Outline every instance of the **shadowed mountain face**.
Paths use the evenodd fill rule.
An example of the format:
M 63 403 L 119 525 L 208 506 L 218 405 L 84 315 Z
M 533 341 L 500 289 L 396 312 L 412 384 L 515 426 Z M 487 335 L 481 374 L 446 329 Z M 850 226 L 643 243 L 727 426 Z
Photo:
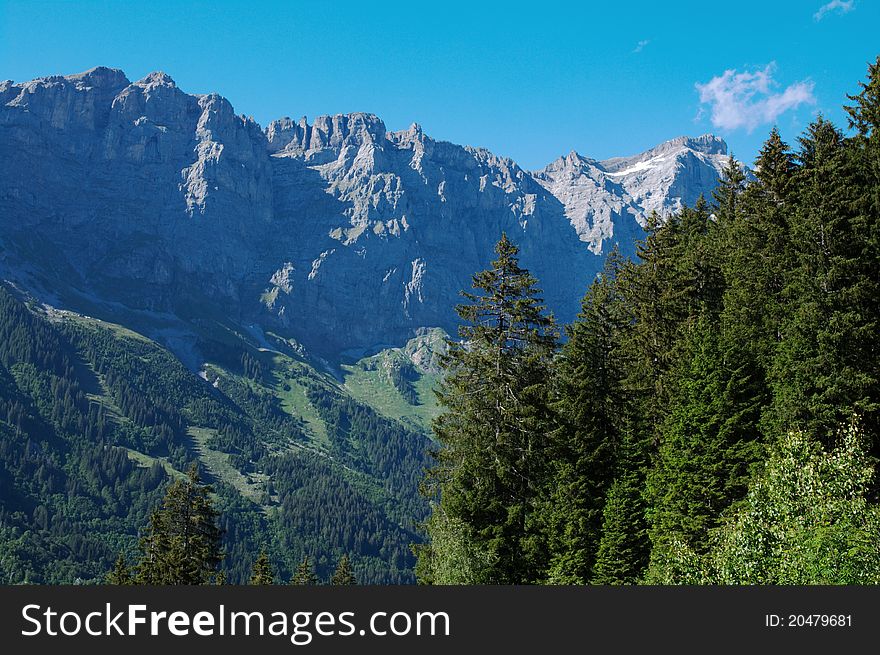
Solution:
M 494 244 L 504 230 L 521 248 L 523 264 L 539 278 L 547 303 L 561 321 L 570 321 L 612 243 L 631 255 L 648 213 L 669 214 L 713 189 L 727 149 L 718 137 L 678 138 L 637 156 L 598 162 L 572 153 L 533 173 L 485 150 L 433 140 L 417 126 L 390 133 L 378 117 L 365 113 L 273 122 L 265 129 L 237 114 L 220 95 L 187 95 L 163 72 L 132 83 L 117 69 L 97 68 L 82 74 L 0 85 L 0 276 L 12 279 L 53 304 L 109 303 L 190 317 L 208 313 L 273 328 L 327 357 L 345 350 L 404 343 L 423 326 L 438 326 L 453 332 L 459 291 L 470 286 L 470 276 L 490 263 Z

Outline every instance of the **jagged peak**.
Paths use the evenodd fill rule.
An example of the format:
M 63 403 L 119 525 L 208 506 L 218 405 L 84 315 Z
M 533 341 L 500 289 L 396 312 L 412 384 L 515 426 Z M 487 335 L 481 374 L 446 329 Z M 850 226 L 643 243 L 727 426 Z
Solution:
M 135 85 L 147 88 L 152 88 L 162 86 L 173 88 L 177 88 L 177 85 L 169 75 L 162 71 L 154 71 L 135 83 Z
M 124 72 L 120 69 L 102 66 L 98 66 L 80 73 L 65 76 L 64 79 L 72 83 L 98 87 L 118 87 L 127 86 L 130 82 Z
M 598 162 L 602 168 L 614 174 L 622 170 L 629 170 L 634 165 L 639 165 L 643 162 L 679 154 L 687 151 L 699 153 L 703 155 L 726 155 L 728 151 L 727 143 L 720 137 L 710 134 L 706 134 L 696 137 L 680 136 L 662 143 L 648 150 L 631 156 L 615 157 Z
M 722 137 L 708 133 L 697 137 L 680 136 L 660 144 L 649 151 L 658 151 L 684 147 L 704 154 L 715 155 L 715 154 L 726 155 L 728 150 L 728 146 Z
M 596 161 L 579 153 L 575 149 L 571 149 L 568 154 L 560 156 L 542 169 L 533 172 L 537 175 L 567 170 L 579 170 L 586 166 L 594 166 Z
M 572 149 L 563 159 L 567 163 L 570 165 L 577 165 L 584 162 L 585 158 L 580 155 L 576 150 Z
M 317 116 L 311 126 L 304 115 L 296 124 L 289 116 L 271 121 L 264 131 L 270 145 L 270 152 L 307 150 L 321 150 L 327 148 L 338 148 L 351 142 L 365 142 L 382 143 L 386 137 L 386 125 L 376 114 L 365 112 L 354 112 Z
M 370 126 L 381 127 L 383 134 L 385 130 L 385 124 L 376 114 L 365 112 L 351 112 L 349 113 L 339 113 L 331 115 L 321 115 L 317 117 L 314 122 L 313 127 L 321 125 L 340 126 Z

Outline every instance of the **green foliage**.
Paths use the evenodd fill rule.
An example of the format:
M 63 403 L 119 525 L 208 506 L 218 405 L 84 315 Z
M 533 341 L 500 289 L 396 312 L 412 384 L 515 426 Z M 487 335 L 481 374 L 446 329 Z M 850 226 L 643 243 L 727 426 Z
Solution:
M 118 553 L 134 546 L 136 526 L 144 523 L 151 506 L 158 500 L 165 477 L 164 469 L 137 467 L 112 440 L 119 430 L 107 409 L 91 399 L 90 391 L 97 382 L 69 338 L 52 324 L 36 316 L 5 286 L 0 284 L 0 579 L 7 583 L 102 582 Z
M 684 540 L 699 553 L 705 550 L 709 533 L 729 506 L 744 496 L 752 465 L 761 460 L 762 450 L 756 431 L 762 400 L 761 389 L 753 383 L 755 376 L 742 361 L 737 349 L 721 343 L 717 331 L 708 318 L 702 317 L 695 325 L 676 376 L 676 387 L 661 430 L 658 457 L 648 476 L 647 490 L 651 508 L 649 515 L 654 558 L 662 558 L 670 542 Z
M 254 576 L 252 556 L 265 543 L 259 570 L 288 579 L 306 559 L 310 575 L 328 579 L 336 568 L 364 583 L 435 583 L 838 582 L 876 582 L 876 504 L 880 486 L 866 457 L 880 457 L 880 130 L 880 57 L 848 107 L 851 136 L 819 116 L 797 142 L 795 152 L 772 130 L 751 175 L 730 158 L 711 204 L 702 199 L 672 217 L 651 217 L 633 263 L 610 254 L 608 268 L 592 285 L 559 353 L 555 323 L 544 312 L 536 281 L 517 261 L 517 249 L 504 236 L 491 269 L 478 273 L 459 310 L 462 338 L 438 358 L 443 374 L 432 444 L 424 426 L 436 407 L 425 400 L 435 372 L 431 333 L 347 367 L 344 387 L 278 340 L 278 351 L 266 352 L 233 325 L 193 320 L 197 351 L 206 357 L 199 379 L 165 347 L 117 325 L 28 303 L 15 288 L 0 284 L 0 583 L 155 582 L 246 582 Z M 194 462 L 201 464 L 214 494 L 181 473 Z M 142 559 L 131 572 L 126 562 L 144 526 Z M 863 429 L 860 438 L 837 430 L 856 414 Z M 421 497 L 418 482 L 432 448 L 437 450 Z M 193 534 L 177 518 L 187 511 L 200 528 Z M 429 544 L 417 529 L 424 520 Z
M 863 433 L 851 426 L 840 436 L 838 448 L 829 452 L 822 451 L 817 440 L 799 431 L 791 431 L 780 440 L 767 463 L 765 471 L 752 485 L 744 505 L 729 522 L 717 530 L 708 553 L 701 557 L 684 542 L 679 542 L 669 559 L 662 582 L 669 583 L 746 584 L 877 584 L 880 580 L 880 508 L 866 500 L 875 468 L 866 456 Z
M 106 583 L 112 585 L 132 585 L 134 582 L 131 570 L 127 563 L 124 555 L 120 553 L 115 563 L 112 571 L 106 576 Z
M 518 249 L 503 235 L 491 268 L 476 274 L 472 282 L 476 293 L 462 293 L 468 302 L 459 306 L 461 342 L 451 344 L 441 362 L 447 375 L 437 395 L 445 411 L 435 420 L 434 433 L 440 445 L 429 480 L 429 494 L 439 492 L 439 504 L 427 526 L 431 539 L 430 548 L 422 551 L 424 577 L 443 584 L 442 567 L 430 573 L 431 562 L 448 562 L 447 548 L 458 554 L 479 553 L 486 555 L 463 570 L 479 571 L 479 580 L 494 583 L 531 583 L 541 578 L 544 555 L 536 508 L 545 476 L 550 443 L 545 435 L 550 422 L 546 380 L 558 338 L 552 317 L 545 316 L 535 279 L 517 263 Z M 444 541 L 451 525 L 454 541 Z
M 785 292 L 786 320 L 782 323 L 781 338 L 769 375 L 774 392 L 774 402 L 768 417 L 777 432 L 793 426 L 814 435 L 828 445 L 832 444 L 837 425 L 854 410 L 869 417 L 875 412 L 878 399 L 878 373 L 873 361 L 876 357 L 878 279 L 869 262 L 873 256 L 869 236 L 856 211 L 860 187 L 857 170 L 840 131 L 821 117 L 812 123 L 800 141 L 800 167 L 795 178 L 798 188 L 798 200 L 789 212 L 794 261 Z
M 0 512 L 0 580 L 10 583 L 103 582 L 119 553 L 135 553 L 139 534 L 162 497 L 170 477 L 182 478 L 189 463 L 199 460 L 212 483 L 225 554 L 221 571 L 231 583 L 247 583 L 252 573 L 253 555 L 265 543 L 270 562 L 280 576 L 290 576 L 303 553 L 311 553 L 320 574 L 329 578 L 341 555 L 350 552 L 358 579 L 366 583 L 413 583 L 411 543 L 421 540 L 414 526 L 425 517 L 427 503 L 418 495 L 419 474 L 429 442 L 426 435 L 372 412 L 308 366 L 275 354 L 269 357 L 231 338 L 204 348 L 214 356 L 230 360 L 231 372 L 210 362 L 205 368 L 210 384 L 190 372 L 164 347 L 117 326 L 67 313 L 47 316 L 30 308 L 0 286 Z M 275 378 L 281 370 L 288 377 L 295 368 L 310 396 L 340 436 L 342 455 L 331 459 L 325 451 L 300 448 L 307 443 L 301 414 L 282 407 L 275 393 Z M 253 377 L 247 378 L 241 364 L 247 352 Z M 254 374 L 257 360 L 263 372 Z M 317 410 L 313 419 L 324 424 Z
M 253 565 L 250 581 L 250 585 L 271 585 L 275 583 L 275 579 L 268 556 L 265 550 L 261 550 Z
M 599 544 L 590 584 L 613 585 L 634 584 L 638 582 L 648 563 L 649 544 L 645 514 L 645 505 L 642 495 L 643 482 L 636 471 L 628 471 L 616 478 L 607 492 L 603 513 L 603 519 Z
M 296 585 L 317 585 L 319 581 L 313 565 L 309 557 L 305 557 L 298 566 L 294 575 L 291 581 L 291 584 Z
M 334 573 L 330 580 L 330 584 L 338 586 L 357 585 L 357 580 L 352 569 L 350 560 L 347 554 L 341 557 Z
M 623 264 L 615 251 L 610 254 L 603 274 L 591 287 L 584 299 L 578 319 L 568 330 L 568 340 L 556 361 L 553 387 L 555 418 L 558 424 L 553 434 L 555 451 L 548 492 L 549 499 L 545 510 L 549 553 L 547 571 L 548 582 L 555 584 L 586 584 L 591 578 L 601 535 L 606 494 L 616 475 L 623 431 L 626 425 L 626 399 L 622 384 L 624 375 L 620 338 L 627 321 L 614 280 Z
M 836 427 L 859 415 L 870 456 L 880 456 L 880 372 L 877 355 L 880 332 L 880 63 L 878 59 L 848 110 L 856 135 L 848 137 L 821 116 L 810 125 L 793 153 L 775 128 L 761 150 L 751 176 L 730 157 L 711 205 L 703 200 L 671 217 L 651 216 L 635 262 L 616 262 L 593 285 L 559 355 L 547 361 L 551 376 L 525 376 L 535 403 L 524 417 L 510 411 L 544 448 L 542 465 L 529 468 L 532 494 L 528 504 L 498 476 L 513 464 L 496 450 L 498 443 L 530 443 L 503 428 L 492 408 L 511 386 L 492 370 L 497 313 L 486 311 L 501 296 L 493 291 L 504 259 L 477 277 L 477 287 L 492 290 L 462 314 L 468 330 L 450 350 L 448 376 L 439 396 L 446 410 L 434 426 L 441 448 L 429 489 L 440 496 L 428 525 L 432 546 L 420 548 L 418 574 L 422 581 L 460 583 L 526 582 L 624 584 L 643 582 L 873 582 L 876 570 L 877 536 L 877 486 L 865 455 L 856 451 L 852 435 L 839 436 Z M 505 549 L 504 511 L 520 519 L 519 550 Z M 529 576 L 500 575 L 519 565 Z M 553 410 L 548 420 L 543 399 Z
M 139 545 L 141 556 L 136 568 L 135 581 L 140 584 L 159 585 L 193 585 L 216 583 L 223 554 L 221 548 L 221 533 L 217 523 L 218 514 L 209 496 L 212 490 L 210 486 L 201 482 L 197 467 L 193 465 L 190 469 L 186 480 L 174 480 L 167 490 L 161 508 L 151 513 L 149 526 Z

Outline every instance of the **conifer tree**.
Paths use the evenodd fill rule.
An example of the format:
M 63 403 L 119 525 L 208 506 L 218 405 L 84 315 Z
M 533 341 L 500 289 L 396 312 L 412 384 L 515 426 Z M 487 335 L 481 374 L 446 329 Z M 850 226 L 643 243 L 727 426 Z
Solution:
M 635 584 L 640 581 L 649 562 L 650 546 L 646 517 L 645 489 L 646 447 L 633 441 L 633 432 L 625 432 L 622 438 L 616 476 L 607 493 L 602 518 L 601 536 L 590 583 L 598 585 L 616 585 Z
M 723 275 L 713 257 L 716 227 L 707 204 L 701 197 L 695 207 L 686 209 L 662 223 L 656 215 L 649 220 L 646 239 L 638 245 L 639 264 L 624 266 L 619 274 L 619 290 L 623 298 L 629 324 L 624 334 L 623 347 L 627 364 L 625 387 L 637 404 L 634 413 L 643 426 L 637 431 L 657 444 L 657 433 L 672 389 L 670 374 L 681 356 L 685 328 L 704 312 L 714 313 L 719 310 L 724 289 Z
M 113 569 L 106 577 L 106 583 L 112 585 L 130 585 L 134 584 L 131 570 L 127 563 L 124 555 L 121 552 L 118 556 Z
M 731 153 L 723 169 L 716 188 L 713 192 L 717 220 L 721 222 L 733 220 L 736 218 L 740 198 L 745 188 L 746 176 L 741 167 Z
M 782 140 L 778 128 L 774 126 L 771 130 L 770 135 L 763 145 L 756 160 L 755 172 L 760 183 L 760 192 L 778 204 L 785 202 L 789 194 L 794 168 L 794 159 L 787 143 Z
M 176 480 L 169 486 L 161 507 L 151 514 L 148 530 L 140 542 L 141 558 L 137 565 L 136 580 L 139 584 L 162 585 L 191 585 L 208 584 L 217 580 L 223 555 L 221 548 L 221 532 L 217 525 L 218 514 L 210 497 L 211 487 L 201 482 L 197 466 L 193 464 L 185 480 Z
M 853 95 L 847 95 L 848 99 L 856 103 L 845 107 L 849 117 L 851 127 L 857 130 L 860 136 L 866 139 L 880 139 L 878 131 L 880 127 L 880 54 L 875 61 L 868 65 L 867 82 L 860 82 L 861 91 Z
M 791 245 L 788 213 L 794 186 L 795 162 L 787 144 L 782 141 L 778 130 L 774 128 L 761 150 L 756 162 L 757 181 L 749 185 L 739 197 L 735 212 L 732 216 L 719 205 L 719 262 L 725 282 L 721 328 L 730 339 L 745 346 L 745 354 L 764 372 L 770 369 L 777 345 L 781 339 L 786 310 L 783 295 L 792 265 Z
M 846 157 L 851 175 L 846 183 L 850 186 L 858 189 L 850 225 L 856 244 L 861 251 L 854 263 L 858 265 L 853 272 L 860 281 L 858 292 L 850 299 L 864 319 L 863 331 L 868 335 L 864 342 L 874 344 L 873 350 L 868 351 L 869 357 L 862 359 L 865 376 L 865 401 L 863 405 L 862 422 L 867 433 L 873 437 L 873 455 L 880 457 L 880 368 L 877 364 L 876 344 L 880 342 L 880 276 L 876 275 L 880 267 L 880 55 L 868 68 L 867 80 L 860 83 L 861 92 L 848 97 L 854 104 L 845 108 L 850 117 L 850 127 L 857 130 L 857 135 L 847 141 Z
M 496 247 L 497 258 L 490 268 L 473 276 L 474 293 L 462 292 L 467 301 L 456 309 L 463 322 L 459 332 L 462 342 L 451 342 L 441 362 L 447 374 L 437 395 L 444 411 L 434 422 L 434 433 L 440 445 L 428 482 L 429 493 L 439 494 L 439 503 L 427 525 L 432 544 L 419 552 L 421 576 L 441 584 L 447 581 L 431 573 L 430 559 L 446 560 L 449 549 L 469 556 L 468 578 L 457 582 L 486 583 L 533 583 L 541 576 L 546 558 L 536 506 L 546 478 L 549 418 L 547 381 L 558 338 L 553 319 L 545 313 L 535 278 L 518 264 L 518 250 L 504 234 Z
M 271 567 L 268 556 L 265 550 L 261 550 L 253 564 L 250 585 L 273 585 L 275 581 L 274 574 Z
M 663 425 L 657 461 L 648 476 L 648 495 L 652 505 L 649 514 L 652 549 L 652 577 L 659 575 L 657 570 L 664 567 L 669 548 L 675 541 L 684 541 L 697 552 L 704 552 L 708 546 L 709 531 L 716 526 L 725 509 L 744 496 L 752 466 L 760 460 L 762 452 L 756 429 L 764 399 L 747 365 L 742 365 L 736 347 L 723 344 L 712 321 L 704 316 L 699 320 L 689 339 L 689 356 L 683 360 L 676 376 L 676 390 Z
M 547 514 L 549 547 L 548 581 L 555 584 L 585 584 L 590 581 L 600 537 L 606 493 L 615 476 L 622 429 L 626 415 L 626 400 L 622 385 L 624 375 L 619 342 L 626 320 L 620 306 L 621 299 L 615 287 L 615 278 L 623 263 L 617 250 L 610 252 L 603 274 L 591 286 L 583 301 L 581 313 L 567 331 L 569 339 L 558 358 L 554 380 L 554 408 L 559 425 L 554 432 L 554 468 L 550 483 Z
M 336 569 L 330 581 L 330 585 L 356 585 L 357 581 L 351 566 L 350 560 L 347 554 L 344 554 L 340 559 Z
M 854 410 L 866 411 L 871 379 L 870 364 L 876 336 L 867 306 L 876 284 L 862 267 L 867 244 L 853 222 L 858 188 L 845 151 L 843 133 L 820 116 L 800 139 L 798 193 L 789 212 L 793 259 L 784 294 L 786 313 L 781 339 L 771 371 L 774 399 L 770 417 L 777 433 L 790 428 L 802 429 L 830 445 L 837 426 Z
M 291 581 L 291 585 L 317 585 L 319 581 L 313 565 L 309 557 L 307 555 L 298 566 Z

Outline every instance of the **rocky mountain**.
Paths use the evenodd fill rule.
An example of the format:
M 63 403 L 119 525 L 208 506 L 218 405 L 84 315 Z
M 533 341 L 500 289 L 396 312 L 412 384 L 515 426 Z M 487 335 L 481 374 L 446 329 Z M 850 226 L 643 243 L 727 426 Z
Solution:
M 727 144 L 720 138 L 711 134 L 696 138 L 680 137 L 666 142 L 638 155 L 598 161 L 584 157 L 573 151 L 534 173 L 534 178 L 564 204 L 566 216 L 592 252 L 602 254 L 606 240 L 610 240 L 620 245 L 625 252 L 631 253 L 632 244 L 641 237 L 647 216 L 654 212 L 663 217 L 679 211 L 684 205 L 692 205 L 702 195 L 709 198 L 728 159 Z
M 504 230 L 521 248 L 523 264 L 539 278 L 549 306 L 563 322 L 574 318 L 581 297 L 613 243 L 630 254 L 650 211 L 668 214 L 713 189 L 727 149 L 718 137 L 678 138 L 636 156 L 597 161 L 572 152 L 536 172 L 525 171 L 513 161 L 483 149 L 434 140 L 415 125 L 404 131 L 389 131 L 377 116 L 360 113 L 273 121 L 264 131 L 251 119 L 236 115 L 230 103 L 219 95 L 187 95 L 163 72 L 131 83 L 119 69 L 96 68 L 81 74 L 0 83 L 0 272 L 50 303 L 79 308 L 123 307 L 183 319 L 216 314 L 284 334 L 324 357 L 405 343 L 426 326 L 454 330 L 457 295 L 492 258 L 492 247 Z

